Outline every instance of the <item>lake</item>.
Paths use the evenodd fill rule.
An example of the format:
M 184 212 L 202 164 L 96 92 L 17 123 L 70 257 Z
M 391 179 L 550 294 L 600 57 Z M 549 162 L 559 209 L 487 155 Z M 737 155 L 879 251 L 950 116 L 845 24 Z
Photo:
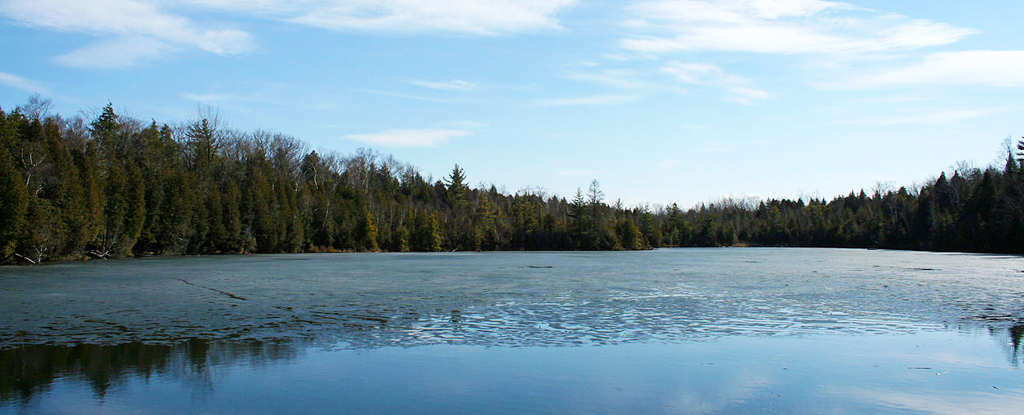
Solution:
M 724 249 L 667 249 L 637 252 L 530 252 L 430 254 L 305 254 L 131 259 L 0 268 L 0 414 L 69 413 L 523 413 L 937 413 L 1018 413 L 1024 402 L 1021 338 L 1024 334 L 1024 259 L 1012 256 L 825 249 L 728 248 Z

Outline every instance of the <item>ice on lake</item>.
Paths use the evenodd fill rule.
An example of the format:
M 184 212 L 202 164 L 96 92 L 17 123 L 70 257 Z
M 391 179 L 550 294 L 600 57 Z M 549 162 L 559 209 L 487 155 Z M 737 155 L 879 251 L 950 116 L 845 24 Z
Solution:
M 602 412 L 607 413 L 1012 413 L 1024 399 L 1019 365 L 1024 316 L 1024 259 L 1009 256 L 828 249 L 665 249 L 649 252 L 397 254 L 324 254 L 139 259 L 0 268 L 0 413 L 60 413 L 73 406 L 87 412 L 502 413 Z

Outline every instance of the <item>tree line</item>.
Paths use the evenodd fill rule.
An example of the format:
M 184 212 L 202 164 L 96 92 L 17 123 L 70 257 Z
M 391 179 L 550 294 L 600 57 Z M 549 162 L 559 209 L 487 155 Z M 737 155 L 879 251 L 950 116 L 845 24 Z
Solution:
M 50 101 L 35 96 L 9 113 L 0 108 L 0 259 L 3 263 L 145 255 L 354 251 L 410 252 L 520 250 L 628 250 L 664 247 L 750 245 L 775 246 L 871 247 L 934 250 L 1024 253 L 1024 168 L 1011 151 L 1004 168 L 962 168 L 915 189 L 861 191 L 832 199 L 741 201 L 727 199 L 682 211 L 677 205 L 624 207 L 620 202 L 608 203 L 596 179 L 569 199 L 533 189 L 507 193 L 490 186 L 469 187 L 465 171 L 458 165 L 442 180 L 425 177 L 413 166 L 364 148 L 350 154 L 308 151 L 305 143 L 293 137 L 261 130 L 244 132 L 222 127 L 218 114 L 207 109 L 193 120 L 175 125 L 146 122 L 117 113 L 109 103 L 94 119 L 49 114 Z

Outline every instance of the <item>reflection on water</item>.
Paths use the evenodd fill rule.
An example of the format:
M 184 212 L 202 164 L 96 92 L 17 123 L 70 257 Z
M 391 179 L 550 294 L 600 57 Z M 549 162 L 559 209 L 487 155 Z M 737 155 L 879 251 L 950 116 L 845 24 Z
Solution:
M 1000 350 L 1019 365 L 1019 342 L 1003 347 L 1002 340 L 1020 341 L 1020 327 L 979 336 L 977 332 L 924 332 L 894 335 L 740 336 L 675 343 L 644 343 L 574 347 L 490 347 L 443 345 L 365 349 L 329 348 L 301 344 L 225 343 L 194 340 L 172 346 L 137 344 L 110 346 L 32 346 L 0 352 L 0 413 L 320 413 L 410 413 L 433 414 L 470 413 L 679 413 L 704 414 L 781 413 L 934 413 L 939 414 L 1012 413 L 1024 403 L 1019 372 L 1005 362 Z
M 1024 324 L 1018 324 L 1011 327 L 1004 332 L 1009 341 L 1004 341 L 1008 359 L 1011 364 L 1015 367 L 1019 367 L 1020 364 L 1024 363 L 1024 348 L 1022 348 L 1022 338 L 1024 338 Z M 991 331 L 996 338 L 1003 339 L 1004 337 L 1000 335 L 1000 331 L 993 329 Z
M 332 355 L 347 357 L 360 356 L 367 350 L 352 349 L 350 345 L 314 346 L 297 342 L 285 343 L 246 342 L 242 343 L 211 342 L 199 338 L 172 345 L 158 345 L 135 343 L 109 346 L 95 345 L 60 346 L 29 346 L 0 351 L 0 405 L 29 405 L 49 393 L 55 383 L 73 384 L 91 391 L 94 400 L 101 402 L 112 391 L 123 389 L 128 385 L 148 383 L 152 380 L 183 383 L 193 394 L 212 395 L 218 382 L 224 381 L 223 372 L 234 367 L 268 368 L 285 363 L 307 360 L 307 350 L 318 350 L 317 354 L 330 360 Z M 1001 350 L 1012 367 L 1017 369 L 1024 356 L 1021 340 L 1024 335 L 1024 325 L 1017 325 L 1004 330 L 992 328 L 986 330 L 994 341 L 992 351 Z M 733 362 L 702 361 L 703 356 L 688 360 L 684 357 L 672 356 L 698 366 L 732 364 L 742 366 L 756 366 L 756 362 L 765 359 L 780 359 L 770 349 L 752 348 L 744 354 L 735 350 L 714 353 L 709 356 Z M 803 344 L 799 338 L 775 353 L 784 357 L 788 354 L 798 356 L 805 352 L 811 354 L 796 360 L 816 367 L 827 367 L 833 364 L 821 359 L 831 354 Z M 896 371 L 921 370 L 939 376 L 949 374 L 944 369 L 926 361 L 934 358 L 923 352 L 923 356 L 897 355 L 909 360 Z M 858 389 L 850 397 L 873 396 L 872 400 L 881 402 L 887 399 L 910 399 L 909 395 L 887 392 L 882 397 L 881 392 Z M 856 348 L 869 337 L 844 335 L 831 337 L 831 341 Z M 715 340 L 663 345 L 656 347 L 702 350 Z M 404 353 L 415 355 L 418 348 L 396 348 L 386 342 L 369 346 L 386 350 L 385 354 Z M 951 361 L 957 364 L 978 364 L 970 356 L 937 354 L 942 356 L 939 361 Z M 354 379 L 329 377 L 309 380 L 338 384 L 339 388 Z M 864 360 L 856 371 L 865 371 L 868 365 L 879 366 L 878 360 Z M 257 374 L 254 379 L 264 385 L 275 380 L 265 374 Z M 511 364 L 498 355 L 495 365 Z M 538 350 L 537 346 L 552 346 L 545 344 L 528 346 L 523 350 Z M 570 347 L 571 350 L 596 350 L 591 347 Z M 454 347 L 450 346 L 423 346 L 423 350 L 437 350 L 430 347 Z M 415 376 L 420 368 L 405 368 Z M 626 358 L 643 358 L 630 352 Z M 683 403 L 693 411 L 694 402 Z M 773 338 L 769 337 L 760 341 L 771 344 Z M 970 338 L 977 338 L 971 333 L 961 333 Z M 574 346 L 573 342 L 567 341 L 564 346 Z M 604 346 L 615 351 L 615 346 Z M 926 339 L 916 341 L 927 344 Z
M 291 360 L 300 356 L 300 350 L 293 345 L 276 343 L 225 343 L 194 339 L 174 345 L 154 345 L 135 343 L 110 346 L 94 345 L 60 346 L 27 346 L 15 349 L 0 351 L 0 398 L 4 401 L 28 401 L 35 395 L 46 392 L 49 386 L 58 379 L 75 379 L 87 384 L 97 398 L 103 398 L 111 388 L 124 383 L 129 379 L 146 380 L 154 376 L 163 376 L 187 381 L 200 388 L 212 388 L 211 368 L 242 364 L 261 365 L 284 360 Z

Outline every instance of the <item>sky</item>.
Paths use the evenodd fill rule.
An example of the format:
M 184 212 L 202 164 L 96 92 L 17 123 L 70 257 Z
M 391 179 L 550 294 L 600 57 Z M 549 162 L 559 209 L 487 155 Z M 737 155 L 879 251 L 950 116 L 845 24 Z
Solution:
M 9 112 L 36 93 L 52 101 L 55 114 L 93 116 L 109 101 L 120 114 L 170 124 L 196 118 L 200 105 L 216 108 L 228 128 L 249 131 L 259 129 L 292 135 L 308 143 L 310 150 L 350 153 L 367 147 L 418 167 L 425 176 L 441 179 L 459 163 L 472 185 L 492 185 L 511 193 L 526 189 L 568 197 L 597 179 L 609 202 L 693 205 L 725 198 L 830 198 L 858 190 L 918 185 L 965 160 L 981 168 L 1005 158 L 1005 144 L 1024 135 L 1024 1 L 993 1 L 645 0 L 629 1 L 573 0 L 0 0 L 0 107 Z

